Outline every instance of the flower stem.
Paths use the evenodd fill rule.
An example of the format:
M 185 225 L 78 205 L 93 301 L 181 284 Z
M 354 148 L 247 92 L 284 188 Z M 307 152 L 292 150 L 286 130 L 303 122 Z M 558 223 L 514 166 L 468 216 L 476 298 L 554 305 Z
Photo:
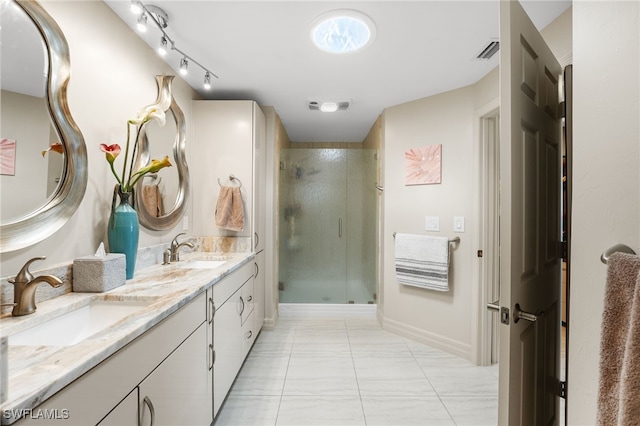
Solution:
M 135 136 L 134 146 L 132 154 L 132 160 L 130 166 L 129 175 L 129 179 L 127 185 L 129 189 L 133 188 L 133 187 L 139 178 L 135 179 L 132 183 L 132 179 L 134 178 L 135 174 L 133 174 L 133 168 L 136 157 L 137 150 L 138 146 L 138 141 L 140 134 L 145 122 L 143 122 L 137 127 L 136 138 Z
M 126 174 L 126 169 L 128 158 L 129 149 L 130 133 L 130 123 L 127 122 L 127 134 L 125 152 L 122 175 L 122 182 L 127 182 Z M 121 187 L 124 192 L 128 191 L 127 185 L 121 183 Z

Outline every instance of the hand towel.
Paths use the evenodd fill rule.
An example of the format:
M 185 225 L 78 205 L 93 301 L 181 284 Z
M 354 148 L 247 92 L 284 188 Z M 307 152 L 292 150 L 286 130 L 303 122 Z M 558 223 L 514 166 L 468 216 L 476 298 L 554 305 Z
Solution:
M 639 334 L 640 306 L 640 256 L 614 252 L 609 259 L 605 289 L 605 300 L 601 332 L 600 371 L 597 420 L 599 425 L 640 425 L 640 338 Z
M 244 207 L 240 189 L 240 187 L 232 187 L 224 186 L 220 188 L 220 193 L 217 202 L 215 214 L 216 225 L 220 228 L 238 232 L 243 231 L 244 227 Z
M 449 281 L 448 277 L 449 265 L 449 240 L 445 237 L 437 237 L 407 234 L 395 234 L 395 265 L 397 281 L 402 284 L 440 291 L 449 291 Z
M 144 185 L 142 189 L 142 200 L 145 207 L 148 212 L 155 217 L 160 217 L 164 215 L 163 208 L 162 195 L 158 186 L 156 185 Z

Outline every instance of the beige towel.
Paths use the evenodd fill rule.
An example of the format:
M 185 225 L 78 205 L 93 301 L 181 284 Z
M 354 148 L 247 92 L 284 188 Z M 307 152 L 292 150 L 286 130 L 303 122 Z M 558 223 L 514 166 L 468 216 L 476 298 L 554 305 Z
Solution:
M 146 209 L 152 216 L 156 217 L 160 217 L 164 215 L 162 197 L 159 187 L 156 185 L 144 185 L 142 188 L 142 200 L 144 205 Z
M 221 187 L 216 207 L 215 215 L 216 225 L 220 228 L 238 232 L 243 230 L 244 226 L 244 207 L 240 189 L 240 187 L 230 187 L 225 186 Z
M 600 359 L 600 378 L 598 400 L 598 425 L 640 425 L 640 257 L 622 253 L 615 253 L 609 258 L 605 294 L 605 304 L 603 314 Z

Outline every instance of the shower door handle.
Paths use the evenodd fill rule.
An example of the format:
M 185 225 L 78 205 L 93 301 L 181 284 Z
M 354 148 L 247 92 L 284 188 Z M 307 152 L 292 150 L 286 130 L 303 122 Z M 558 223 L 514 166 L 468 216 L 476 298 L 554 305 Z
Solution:
M 339 218 L 338 229 L 338 234 L 339 238 L 342 238 L 342 220 L 343 219 Z

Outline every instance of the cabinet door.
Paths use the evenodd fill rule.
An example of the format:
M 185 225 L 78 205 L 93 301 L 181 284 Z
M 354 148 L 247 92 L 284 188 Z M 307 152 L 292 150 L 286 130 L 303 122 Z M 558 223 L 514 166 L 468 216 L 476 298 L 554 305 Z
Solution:
M 98 423 L 99 426 L 138 426 L 138 388 L 136 388 L 107 415 L 103 420 Z
M 266 211 L 266 120 L 263 111 L 255 102 L 253 108 L 254 123 L 253 152 L 253 208 L 252 215 L 253 237 L 253 251 L 258 252 L 264 249 L 265 245 Z
M 265 314 L 265 288 L 266 284 L 265 279 L 265 253 L 264 250 L 255 255 L 255 265 L 256 271 L 254 277 L 254 288 L 253 292 L 254 298 L 254 310 L 253 314 L 254 322 L 254 333 L 257 335 L 263 327 Z
M 213 342 L 214 328 L 213 328 L 215 313 L 215 305 L 213 293 L 213 288 L 209 288 L 206 293 L 207 299 L 207 324 L 206 322 L 207 330 L 206 332 L 207 336 L 208 367 L 207 376 L 207 388 L 208 392 L 207 399 L 209 402 L 213 414 L 213 390 L 214 392 L 213 383 L 213 366 L 215 361 L 214 340 Z
M 213 370 L 214 378 L 214 393 L 213 397 L 214 403 L 214 416 L 216 415 L 226 396 L 242 364 L 242 357 L 243 347 L 241 337 L 241 304 L 240 300 L 241 294 L 241 289 L 238 289 L 225 303 L 217 307 L 213 324 L 214 332 L 214 348 L 216 356 Z
M 140 411 L 140 426 L 152 425 L 159 426 L 192 425 L 196 426 L 209 425 L 213 419 L 210 400 L 208 400 L 207 381 L 208 358 L 206 346 L 207 338 L 206 334 L 207 326 L 203 323 L 139 385 Z

